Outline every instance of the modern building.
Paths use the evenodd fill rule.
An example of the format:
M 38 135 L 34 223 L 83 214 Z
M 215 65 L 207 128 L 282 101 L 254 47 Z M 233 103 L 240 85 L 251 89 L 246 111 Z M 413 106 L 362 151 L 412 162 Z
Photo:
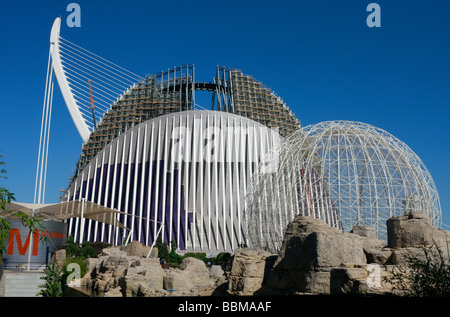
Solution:
M 69 236 L 74 236 L 77 241 L 102 241 L 116 245 L 126 241 L 138 241 L 150 246 L 158 236 L 166 243 L 175 241 L 180 249 L 213 253 L 233 250 L 239 246 L 248 245 L 247 230 L 244 215 L 248 185 L 254 172 L 269 151 L 280 143 L 280 136 L 277 131 L 245 117 L 221 111 L 201 110 L 188 110 L 159 116 L 145 121 L 127 130 L 104 147 L 78 174 L 65 194 L 63 200 L 68 201 L 84 199 L 128 214 L 120 216 L 119 221 L 130 230 L 124 230 L 111 225 L 90 220 L 85 221 L 82 231 L 79 217 L 69 220 Z
M 209 81 L 198 81 L 194 64 L 188 64 L 144 77 L 138 76 L 59 36 L 61 20 L 57 17 L 51 30 L 47 96 L 51 96 L 54 73 L 69 111 L 83 141 L 82 151 L 73 176 L 66 191 L 61 196 L 61 202 L 86 201 L 123 212 L 118 219 L 127 229 L 90 219 L 85 221 L 75 218 L 69 220 L 68 234 L 74 237 L 76 241 L 103 241 L 115 244 L 136 240 L 150 246 L 160 236 L 166 244 L 175 241 L 180 249 L 209 252 L 230 251 L 247 243 L 247 228 L 244 217 L 246 191 L 254 170 L 271 148 L 278 145 L 281 138 L 301 127 L 299 121 L 281 98 L 260 82 L 236 69 L 217 66 L 214 77 Z M 210 92 L 211 104 L 196 103 L 197 91 Z M 43 116 L 43 133 L 48 130 Z M 46 135 L 40 137 L 45 147 Z
M 211 81 L 198 81 L 194 64 L 188 64 L 144 77 L 133 74 L 59 36 L 60 19 L 56 18 L 51 32 L 49 68 L 43 114 L 47 114 L 51 108 L 52 76 L 56 77 L 66 104 L 83 142 L 82 150 L 73 176 L 60 201 L 73 205 L 82 200 L 108 209 L 110 216 L 119 211 L 113 222 L 73 217 L 68 220 L 68 233 L 78 241 L 104 241 L 115 245 L 137 240 L 149 246 L 159 238 L 168 244 L 173 240 L 181 250 L 214 253 L 233 250 L 245 244 L 277 251 L 287 224 L 296 215 L 304 215 L 325 220 L 331 226 L 348 231 L 355 225 L 375 226 L 379 237 L 383 238 L 385 220 L 390 216 L 418 210 L 425 211 L 435 225 L 439 225 L 441 214 L 438 195 L 430 174 L 417 156 L 402 142 L 383 130 L 361 123 L 340 121 L 321 123 L 304 128 L 283 100 L 259 81 L 237 69 L 218 66 Z M 49 121 L 44 115 L 41 135 L 42 153 L 47 154 Z M 211 104 L 197 103 L 196 93 L 200 91 L 211 93 Z M 40 159 L 40 170 L 46 172 L 45 159 Z M 40 197 L 43 181 L 37 182 Z

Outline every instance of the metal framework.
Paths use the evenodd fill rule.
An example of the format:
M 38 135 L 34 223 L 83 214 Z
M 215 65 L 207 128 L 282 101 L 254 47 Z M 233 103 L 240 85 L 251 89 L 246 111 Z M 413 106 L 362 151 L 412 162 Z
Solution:
M 367 124 L 347 121 L 330 121 L 304 127 L 286 138 L 281 147 L 271 154 L 277 165 L 276 172 L 272 173 L 261 171 L 255 174 L 249 194 L 246 216 L 249 226 L 249 237 L 251 245 L 275 251 L 280 247 L 286 226 L 297 215 L 305 215 L 325 220 L 331 226 L 340 228 L 348 233 L 355 225 L 375 226 L 378 237 L 386 239 L 386 221 L 389 217 L 416 211 L 426 212 L 435 226 L 441 226 L 441 212 L 438 193 L 430 174 L 418 156 L 404 143 L 385 131 Z
M 196 104 L 195 97 L 195 91 L 208 91 L 212 93 L 211 110 L 237 114 L 254 120 L 270 128 L 277 129 L 282 136 L 288 135 L 300 127 L 300 123 L 286 105 L 281 98 L 250 76 L 244 74 L 239 70 L 218 66 L 216 70 L 216 75 L 211 82 L 198 82 L 195 78 L 195 65 L 187 64 L 152 75 L 147 76 L 122 94 L 112 103 L 111 108 L 107 110 L 83 146 L 83 150 L 76 170 L 81 171 L 100 150 L 115 138 L 130 128 L 142 122 L 162 115 L 185 110 L 194 110 L 202 107 Z

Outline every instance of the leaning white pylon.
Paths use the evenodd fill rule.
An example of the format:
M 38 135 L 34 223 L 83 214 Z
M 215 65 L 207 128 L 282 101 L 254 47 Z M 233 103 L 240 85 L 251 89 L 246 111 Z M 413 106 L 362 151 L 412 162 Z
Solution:
M 60 18 L 56 18 L 53 24 L 50 37 L 50 53 L 52 60 L 52 66 L 62 94 L 67 107 L 77 129 L 84 143 L 88 140 L 90 135 L 90 131 L 85 121 L 80 112 L 79 107 L 73 95 L 70 87 L 67 80 L 61 61 L 59 49 L 59 39 L 61 20 Z

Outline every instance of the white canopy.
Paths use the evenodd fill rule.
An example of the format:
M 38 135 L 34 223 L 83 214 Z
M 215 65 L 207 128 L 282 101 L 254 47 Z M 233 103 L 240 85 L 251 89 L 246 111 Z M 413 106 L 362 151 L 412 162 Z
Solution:
M 87 201 L 69 201 L 65 202 L 52 204 L 37 204 L 13 202 L 7 205 L 7 210 L 12 213 L 17 212 L 21 212 L 31 216 L 34 210 L 34 215 L 41 215 L 56 221 L 60 221 L 76 217 L 89 219 L 112 225 L 120 228 L 129 229 L 117 220 L 117 214 L 125 214 L 125 213 Z

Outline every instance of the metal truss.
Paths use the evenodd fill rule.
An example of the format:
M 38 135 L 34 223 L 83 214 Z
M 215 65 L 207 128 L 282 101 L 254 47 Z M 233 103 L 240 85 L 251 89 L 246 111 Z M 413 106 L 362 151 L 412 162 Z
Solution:
M 434 225 L 441 226 L 441 209 L 437 190 L 430 174 L 421 160 L 407 145 L 382 129 L 364 123 L 344 121 L 328 121 L 302 128 L 285 139 L 281 147 L 271 154 L 278 166 L 272 174 L 261 170 L 253 176 L 246 214 L 249 229 L 249 238 L 252 245 L 274 251 L 279 249 L 288 223 L 298 214 L 325 220 L 330 226 L 339 228 L 348 233 L 355 225 L 375 226 L 378 238 L 386 239 L 386 220 L 392 216 L 419 211 L 426 213 Z

